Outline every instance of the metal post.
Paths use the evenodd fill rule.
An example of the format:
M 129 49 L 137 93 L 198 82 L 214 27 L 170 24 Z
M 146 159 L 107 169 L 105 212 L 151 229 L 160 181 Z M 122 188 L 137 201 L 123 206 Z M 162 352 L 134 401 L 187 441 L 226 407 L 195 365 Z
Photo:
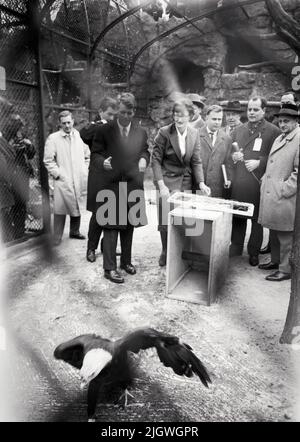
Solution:
M 29 21 L 29 32 L 32 32 L 33 36 L 32 41 L 34 53 L 37 61 L 38 86 L 39 94 L 39 119 L 40 135 L 39 158 L 40 180 L 42 192 L 42 203 L 43 225 L 43 231 L 46 233 L 50 233 L 50 213 L 49 192 L 48 175 L 43 162 L 44 150 L 44 146 L 46 137 L 45 124 L 44 99 L 43 88 L 42 69 L 41 46 L 40 41 L 41 41 L 39 9 L 39 0 L 33 0 L 29 8 L 28 7 Z

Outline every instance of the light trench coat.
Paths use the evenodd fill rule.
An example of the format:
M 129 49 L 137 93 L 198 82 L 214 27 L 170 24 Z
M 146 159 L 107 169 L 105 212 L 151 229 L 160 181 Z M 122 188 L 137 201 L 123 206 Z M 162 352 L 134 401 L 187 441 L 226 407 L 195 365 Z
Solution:
M 80 216 L 80 206 L 83 202 L 87 187 L 88 161 L 89 155 L 89 150 L 87 145 L 83 143 L 79 133 L 76 129 L 73 129 L 69 137 L 62 129 L 50 135 L 46 140 L 44 154 L 44 163 L 49 173 L 54 179 L 54 189 L 53 210 L 54 214 L 61 215 Z
M 294 227 L 297 186 L 297 181 L 299 157 L 300 131 L 298 127 L 286 136 L 280 135 L 274 142 L 270 152 L 265 173 L 262 179 L 260 203 L 260 208 L 258 222 L 269 229 L 281 231 L 293 231 Z

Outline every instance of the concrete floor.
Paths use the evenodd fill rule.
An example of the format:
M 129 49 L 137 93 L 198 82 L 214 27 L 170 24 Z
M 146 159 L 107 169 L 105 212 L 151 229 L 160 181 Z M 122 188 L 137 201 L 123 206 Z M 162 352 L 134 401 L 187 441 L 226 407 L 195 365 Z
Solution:
M 185 422 L 198 421 L 295 421 L 300 417 L 295 410 L 297 399 L 297 367 L 300 352 L 278 342 L 284 325 L 289 297 L 290 282 L 272 283 L 264 280 L 265 272 L 248 265 L 247 256 L 231 259 L 226 284 L 220 293 L 218 302 L 209 307 L 170 299 L 165 296 L 165 269 L 160 269 L 157 263 L 160 252 L 160 242 L 156 226 L 156 207 L 148 201 L 147 208 L 150 222 L 148 226 L 136 230 L 134 235 L 133 258 L 139 272 L 134 276 L 125 275 L 126 283 L 122 285 L 114 284 L 103 278 L 101 253 L 95 264 L 88 263 L 85 258 L 86 241 L 69 240 L 67 230 L 54 262 L 50 264 L 35 250 L 6 260 L 6 280 L 7 294 L 4 319 L 7 336 L 4 356 L 8 356 L 1 376 L 4 394 L 2 398 L 2 420 L 43 421 L 84 421 L 86 417 L 86 390 L 81 392 L 78 372 L 68 365 L 53 358 L 53 349 L 61 342 L 80 334 L 93 332 L 114 340 L 135 327 L 148 326 L 177 335 L 191 346 L 206 366 L 212 378 L 212 386 L 207 390 L 196 378 L 188 379 L 181 378 L 162 365 L 154 351 L 142 352 L 135 357 L 139 375 L 132 391 L 134 395 L 126 409 L 120 404 L 112 401 L 98 404 L 98 421 L 120 421 Z M 84 212 L 81 231 L 86 234 L 90 214 Z

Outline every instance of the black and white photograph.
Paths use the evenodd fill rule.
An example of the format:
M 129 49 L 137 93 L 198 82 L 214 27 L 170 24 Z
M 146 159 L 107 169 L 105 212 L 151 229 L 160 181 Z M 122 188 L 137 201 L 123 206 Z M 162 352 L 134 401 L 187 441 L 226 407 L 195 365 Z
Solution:
M 300 180 L 298 176 L 300 140 L 300 0 L 0 0 L 0 422 L 92 422 L 88 429 L 97 429 L 97 438 L 137 439 L 167 437 L 200 438 L 202 423 L 300 423 Z

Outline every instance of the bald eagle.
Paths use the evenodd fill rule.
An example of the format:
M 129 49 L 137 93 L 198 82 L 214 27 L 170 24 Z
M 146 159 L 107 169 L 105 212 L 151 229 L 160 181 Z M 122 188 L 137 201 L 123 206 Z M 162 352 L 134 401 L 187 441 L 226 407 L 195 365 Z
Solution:
M 132 331 L 122 338 L 115 341 L 108 340 L 94 334 L 88 334 L 82 335 L 61 344 L 54 350 L 54 358 L 62 360 L 79 369 L 83 384 L 88 384 L 87 407 L 88 421 L 95 421 L 95 413 L 99 392 L 105 387 L 109 389 L 118 386 L 122 391 L 127 406 L 127 395 L 131 395 L 126 388 L 132 385 L 134 374 L 128 352 L 137 353 L 141 350 L 155 347 L 160 361 L 167 367 L 171 367 L 177 375 L 191 377 L 195 374 L 199 377 L 202 383 L 207 387 L 211 381 L 206 369 L 202 363 L 193 352 L 191 347 L 187 344 L 180 342 L 179 338 L 174 336 L 163 333 L 151 328 L 141 328 Z

